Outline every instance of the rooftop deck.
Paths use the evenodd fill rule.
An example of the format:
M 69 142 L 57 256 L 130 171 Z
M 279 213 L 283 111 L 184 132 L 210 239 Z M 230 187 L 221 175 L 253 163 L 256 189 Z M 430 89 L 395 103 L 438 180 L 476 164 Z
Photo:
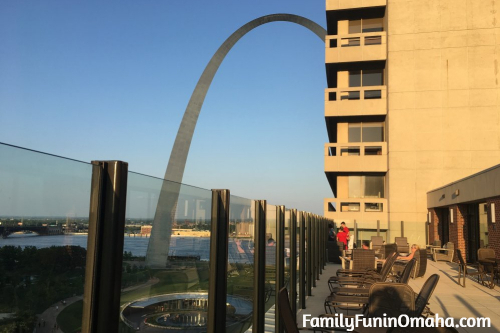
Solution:
M 440 278 L 439 282 L 430 300 L 430 308 L 432 312 L 439 314 L 440 317 L 453 317 L 457 319 L 464 317 L 489 317 L 491 320 L 492 328 L 458 328 L 458 332 L 500 332 L 500 287 L 497 285 L 494 289 L 490 289 L 480 284 L 475 280 L 468 278 L 465 289 L 457 283 L 458 269 L 458 265 L 454 263 L 428 260 L 426 273 L 423 278 L 411 279 L 409 284 L 415 292 L 419 292 L 422 286 L 428 277 L 433 274 L 439 274 Z M 334 264 L 328 264 L 317 282 L 317 287 L 312 290 L 312 296 L 307 299 L 307 308 L 299 311 L 297 317 L 298 325 L 302 327 L 302 314 L 310 314 L 314 317 L 319 315 L 325 313 L 323 305 L 325 297 L 330 293 L 327 283 L 329 277 L 335 275 L 336 270 L 341 266 Z

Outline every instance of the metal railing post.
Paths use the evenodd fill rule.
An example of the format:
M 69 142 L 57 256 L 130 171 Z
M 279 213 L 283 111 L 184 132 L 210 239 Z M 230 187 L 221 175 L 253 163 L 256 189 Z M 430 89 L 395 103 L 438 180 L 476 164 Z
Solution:
M 316 288 L 317 272 L 317 249 L 316 228 L 316 219 L 314 214 L 311 214 L 311 239 L 312 261 L 312 287 Z
M 307 250 L 307 274 L 306 278 L 307 288 L 307 294 L 308 296 L 312 296 L 312 289 L 313 271 L 312 273 L 313 268 L 312 261 L 313 263 L 312 247 L 313 249 L 312 242 L 312 238 L 311 219 L 311 215 L 310 213 L 306 213 L 307 224 L 307 246 L 306 244 Z
M 297 303 L 297 241 L 297 210 L 293 208 L 290 212 L 290 267 L 290 291 L 289 289 L 292 313 L 296 321 Z
M 320 275 L 322 274 L 321 257 L 321 246 L 320 233 L 321 225 L 320 216 L 316 214 L 316 246 L 317 266 L 317 280 L 320 280 Z
M 230 190 L 212 190 L 211 228 L 210 241 L 209 283 L 208 298 L 207 333 L 224 333 L 226 330 L 226 310 L 227 278 L 228 254 L 229 215 L 230 199 Z
M 299 214 L 299 218 L 298 220 L 300 229 L 299 242 L 299 300 L 301 309 L 306 309 L 305 295 L 306 297 L 306 263 L 305 265 L 306 257 L 306 253 L 305 249 L 306 245 L 306 230 L 305 213 L 301 211 Z
M 119 323 L 122 265 L 126 206 L 128 163 L 119 161 L 92 161 L 93 167 L 91 189 L 89 220 L 89 230 L 88 235 L 82 322 L 82 332 L 87 333 L 110 332 L 117 332 Z
M 253 312 L 254 314 L 253 319 L 252 332 L 264 332 L 265 322 L 265 283 L 266 261 L 266 255 L 265 251 L 266 247 L 266 214 L 267 202 L 264 200 L 254 201 L 255 205 L 254 242 L 254 269 Z
M 279 292 L 284 286 L 284 274 L 285 266 L 284 268 L 285 236 L 285 206 L 276 206 L 276 222 L 277 228 L 276 251 L 276 261 L 277 265 L 276 270 L 276 288 L 275 317 L 275 333 L 283 333 L 283 326 L 282 326 L 280 313 L 279 304 L 277 296 Z

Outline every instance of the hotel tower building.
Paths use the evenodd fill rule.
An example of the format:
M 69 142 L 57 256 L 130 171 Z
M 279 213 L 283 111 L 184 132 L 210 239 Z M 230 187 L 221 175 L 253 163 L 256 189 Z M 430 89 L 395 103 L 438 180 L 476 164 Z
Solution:
M 470 0 L 326 0 L 327 30 L 325 60 L 328 86 L 325 90 L 325 117 L 329 142 L 325 144 L 325 173 L 332 190 L 332 197 L 323 199 L 325 217 L 334 219 L 338 224 L 344 220 L 353 234 L 355 228 L 357 241 L 366 240 L 378 234 L 391 244 L 395 237 L 406 236 L 410 244 L 416 243 L 422 246 L 428 243 L 428 223 L 427 192 L 500 163 L 499 55 L 500 51 L 500 1 Z

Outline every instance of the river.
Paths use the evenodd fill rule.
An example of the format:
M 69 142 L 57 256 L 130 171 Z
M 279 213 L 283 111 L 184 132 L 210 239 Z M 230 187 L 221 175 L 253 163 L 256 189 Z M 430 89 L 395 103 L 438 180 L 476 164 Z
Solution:
M 72 245 L 87 248 L 87 234 L 70 234 L 64 235 L 42 236 L 34 234 L 12 234 L 7 238 L 0 238 L 0 247 L 11 245 L 24 247 L 29 246 L 34 246 L 38 248 L 43 248 L 53 246 L 63 246 Z M 209 260 L 210 254 L 210 239 L 207 237 L 187 237 L 172 236 L 170 246 L 169 255 L 182 256 L 199 256 L 201 260 Z M 230 240 L 229 249 L 229 262 L 244 262 L 253 261 L 253 257 L 249 249 L 253 246 L 253 242 L 247 239 L 243 239 L 239 249 L 233 240 Z M 124 236 L 124 251 L 130 252 L 135 256 L 145 256 L 150 238 L 140 237 L 130 237 Z

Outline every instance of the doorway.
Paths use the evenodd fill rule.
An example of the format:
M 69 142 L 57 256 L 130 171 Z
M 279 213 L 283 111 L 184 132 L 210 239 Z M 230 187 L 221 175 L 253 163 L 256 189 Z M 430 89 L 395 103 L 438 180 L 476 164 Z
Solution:
M 467 205 L 468 210 L 467 219 L 467 262 L 477 262 L 477 252 L 479 248 L 484 248 L 488 246 L 488 235 L 487 212 L 487 207 L 486 203 L 475 203 Z
M 441 241 L 442 246 L 444 246 L 448 241 L 449 243 L 449 209 L 447 208 L 439 208 L 441 209 L 437 209 L 437 213 L 439 220 L 439 225 L 438 230 L 439 238 Z

